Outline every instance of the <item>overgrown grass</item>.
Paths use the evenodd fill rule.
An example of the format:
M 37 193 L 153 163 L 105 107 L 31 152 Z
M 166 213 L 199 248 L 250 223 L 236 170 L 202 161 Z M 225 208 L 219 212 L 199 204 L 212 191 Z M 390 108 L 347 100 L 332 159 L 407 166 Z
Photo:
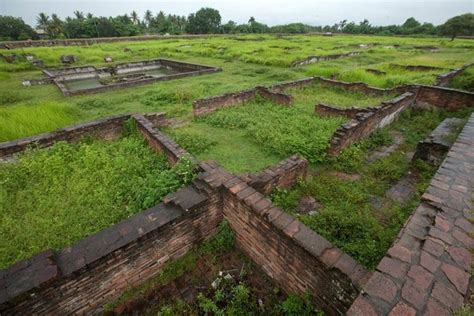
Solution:
M 415 209 L 435 170 L 424 162 L 418 161 L 411 163 L 406 158 L 406 153 L 415 149 L 417 143 L 425 137 L 447 116 L 453 114 L 441 110 L 425 111 L 407 110 L 393 125 L 372 135 L 369 139 L 348 148 L 336 158 L 328 161 L 316 171 L 315 175 L 300 183 L 293 190 L 277 190 L 272 197 L 273 201 L 291 213 L 299 217 L 304 223 L 352 256 L 362 264 L 371 269 L 375 267 L 386 252 L 408 217 Z M 414 194 L 409 200 L 399 203 L 386 198 L 384 192 L 409 172 L 414 173 L 417 179 Z M 407 141 L 397 150 L 389 155 L 369 164 L 365 160 L 369 151 L 377 146 L 390 144 L 389 130 L 401 132 Z M 313 196 L 324 206 L 318 215 L 300 215 L 294 210 L 302 196 Z M 351 174 L 358 174 L 360 178 L 353 179 L 335 176 L 334 171 L 341 171 Z M 454 114 L 453 116 L 465 117 L 472 111 L 467 109 Z M 382 207 L 375 207 L 373 202 L 378 199 L 384 201 Z
M 452 81 L 449 86 L 453 88 L 474 92 L 474 66 L 470 66 L 463 72 Z
M 303 108 L 295 107 L 288 107 L 280 106 L 264 100 L 257 100 L 238 107 L 218 111 L 211 115 L 204 117 L 202 120 L 211 126 L 233 130 L 234 129 L 240 129 L 244 130 L 247 137 L 254 142 L 270 153 L 276 153 L 285 156 L 295 154 L 299 154 L 307 158 L 313 163 L 320 162 L 324 159 L 329 140 L 335 130 L 345 120 L 341 118 L 321 118 L 317 116 L 309 114 Z
M 0 107 L 0 142 L 14 139 L 37 134 L 50 131 L 70 124 L 77 120 L 78 116 L 72 107 L 63 103 L 50 102 L 46 104 L 16 105 L 9 107 Z
M 58 249 L 99 231 L 159 202 L 165 195 L 176 190 L 192 178 L 193 166 L 186 158 L 171 169 L 164 155 L 156 155 L 138 134 L 133 133 L 113 142 L 94 139 L 85 140 L 77 144 L 59 142 L 47 149 L 31 149 L 20 155 L 16 161 L 0 164 L 0 249 L 0 269 L 49 248 Z

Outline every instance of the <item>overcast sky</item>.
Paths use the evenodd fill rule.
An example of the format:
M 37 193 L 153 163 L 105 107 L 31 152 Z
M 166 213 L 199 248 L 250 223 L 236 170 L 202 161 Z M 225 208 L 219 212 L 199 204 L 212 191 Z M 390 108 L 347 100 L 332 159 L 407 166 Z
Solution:
M 409 17 L 413 16 L 420 21 L 441 24 L 450 17 L 463 13 L 474 12 L 474 0 L 359 0 L 217 0 L 213 1 L 193 0 L 175 0 L 171 1 L 143 0 L 23 0 L 0 0 L 0 15 L 10 15 L 22 17 L 28 24 L 35 24 L 35 18 L 39 12 L 56 13 L 61 17 L 72 16 L 74 10 L 93 13 L 94 15 L 107 16 L 128 13 L 135 9 L 142 18 L 144 10 L 149 9 L 154 12 L 162 10 L 166 13 L 185 15 L 194 12 L 202 7 L 211 7 L 219 10 L 225 23 L 230 19 L 240 23 L 246 22 L 250 16 L 254 16 L 258 21 L 271 25 L 295 22 L 302 22 L 314 25 L 320 25 L 333 24 L 345 19 L 358 22 L 366 18 L 374 25 L 401 24 Z

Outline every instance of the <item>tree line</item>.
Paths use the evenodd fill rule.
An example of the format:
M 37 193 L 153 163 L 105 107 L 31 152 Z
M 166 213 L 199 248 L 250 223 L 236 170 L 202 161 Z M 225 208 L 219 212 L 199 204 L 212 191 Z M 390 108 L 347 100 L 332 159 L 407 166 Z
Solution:
M 434 35 L 449 36 L 453 39 L 457 36 L 474 36 L 474 14 L 468 13 L 451 18 L 441 25 L 436 26 L 431 23 L 421 23 L 412 17 L 407 19 L 402 25 L 374 26 L 366 19 L 358 23 L 344 20 L 333 25 L 315 26 L 299 23 L 271 26 L 259 22 L 251 16 L 247 23 L 239 24 L 231 20 L 223 25 L 221 16 L 218 10 L 210 8 L 203 8 L 187 16 L 167 14 L 161 11 L 156 15 L 148 9 L 141 18 L 135 10 L 130 13 L 113 17 L 97 17 L 90 13 L 85 14 L 79 11 L 74 11 L 74 15 L 63 20 L 54 13 L 50 16 L 41 12 L 36 19 L 35 29 L 26 23 L 20 18 L 9 16 L 0 16 L 0 40 L 16 40 L 37 39 L 43 37 L 52 39 L 73 38 L 116 37 L 150 34 L 226 34 L 249 33 L 279 33 L 300 34 L 314 32 L 385 35 Z

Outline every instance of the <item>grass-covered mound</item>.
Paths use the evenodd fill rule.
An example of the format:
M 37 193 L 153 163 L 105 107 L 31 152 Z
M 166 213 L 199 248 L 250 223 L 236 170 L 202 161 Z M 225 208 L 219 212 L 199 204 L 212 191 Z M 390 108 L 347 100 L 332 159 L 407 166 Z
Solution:
M 50 248 L 57 249 L 99 231 L 159 202 L 168 193 L 175 191 L 192 178 L 192 166 L 188 161 L 183 160 L 171 169 L 164 155 L 156 155 L 138 134 L 131 133 L 115 141 L 111 142 L 95 139 L 84 140 L 78 144 L 59 142 L 47 149 L 32 149 L 21 155 L 14 162 L 0 163 L 0 237 L 0 268 L 4 268 L 19 260 L 27 258 L 39 252 Z

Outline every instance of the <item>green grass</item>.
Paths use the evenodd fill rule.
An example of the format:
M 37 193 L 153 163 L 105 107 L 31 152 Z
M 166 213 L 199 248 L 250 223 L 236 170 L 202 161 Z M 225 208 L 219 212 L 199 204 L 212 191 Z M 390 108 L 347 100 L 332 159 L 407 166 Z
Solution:
M 89 235 L 97 232 L 159 202 L 165 195 L 176 190 L 189 180 L 192 167 L 185 161 L 170 169 L 164 155 L 156 155 L 139 135 L 132 134 L 112 142 L 94 139 L 85 140 L 76 145 L 60 142 L 47 149 L 32 149 L 19 156 L 16 161 L 0 164 L 0 236 L 0 268 L 4 268 L 19 260 L 27 258 L 46 249 L 59 249 Z
M 24 104 L 16 105 L 9 107 L 0 107 L 0 142 L 42 133 L 50 131 L 71 124 L 77 120 L 78 116 L 69 104 L 50 102 L 45 104 L 32 104 L 28 105 Z
M 449 87 L 457 89 L 465 90 L 469 91 L 474 92 L 474 66 L 470 66 L 463 72 L 459 76 L 455 77 L 453 81 L 450 83 Z
M 373 269 L 385 254 L 408 217 L 420 202 L 420 197 L 428 185 L 435 170 L 423 162 L 410 163 L 405 157 L 406 153 L 413 150 L 418 142 L 427 136 L 444 118 L 453 114 L 441 110 L 427 111 L 408 110 L 391 126 L 374 134 L 370 138 L 348 148 L 337 158 L 328 160 L 324 165 L 314 171 L 314 175 L 299 184 L 291 190 L 277 190 L 272 197 L 274 202 L 289 212 L 299 217 L 301 221 L 349 254 L 369 269 Z M 385 198 L 386 204 L 380 209 L 374 208 L 372 202 L 376 198 L 384 198 L 386 191 L 409 171 L 417 175 L 417 180 L 414 197 L 400 204 Z M 365 162 L 365 158 L 371 149 L 381 145 L 388 145 L 392 141 L 387 137 L 389 130 L 401 132 L 407 140 L 398 150 L 387 156 L 369 164 Z M 299 200 L 302 196 L 313 196 L 324 206 L 318 215 L 301 215 L 294 212 Z M 333 171 L 342 171 L 347 173 L 360 175 L 360 179 L 352 180 L 334 176 Z M 473 109 L 466 109 L 453 115 L 466 118 Z

